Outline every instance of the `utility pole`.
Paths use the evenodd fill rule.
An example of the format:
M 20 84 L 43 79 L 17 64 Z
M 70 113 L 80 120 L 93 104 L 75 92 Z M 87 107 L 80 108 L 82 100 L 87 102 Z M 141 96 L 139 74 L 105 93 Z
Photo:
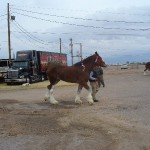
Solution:
M 82 44 L 80 42 L 80 52 L 81 62 L 82 60 Z
M 61 52 L 61 37 L 60 39 L 60 54 Z
M 9 3 L 7 3 L 7 14 L 8 28 L 8 45 L 9 59 L 9 65 L 11 65 L 11 47 L 10 34 L 10 18 L 9 7 Z
M 73 43 L 75 44 L 79 44 L 80 46 L 80 54 L 81 55 L 77 56 L 81 58 L 81 62 L 82 60 L 82 43 Z
M 70 42 L 71 49 L 71 53 L 72 63 L 73 66 L 73 56 L 74 58 L 73 53 L 73 48 L 72 39 L 70 39 L 71 44 Z

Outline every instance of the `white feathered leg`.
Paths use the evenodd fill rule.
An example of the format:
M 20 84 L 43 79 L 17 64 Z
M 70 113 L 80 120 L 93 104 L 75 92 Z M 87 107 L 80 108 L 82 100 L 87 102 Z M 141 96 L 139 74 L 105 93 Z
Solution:
M 75 103 L 80 104 L 82 104 L 82 101 L 80 99 L 80 95 L 82 88 L 81 84 L 80 86 L 79 84 L 78 89 L 75 99 Z
M 53 89 L 51 89 L 50 92 L 50 96 L 49 100 L 51 104 L 58 104 L 58 101 L 55 100 L 53 93 Z
M 53 89 L 49 90 L 48 88 L 47 91 L 45 95 L 44 100 L 47 101 L 47 100 L 52 104 L 58 104 L 58 101 L 55 100 L 53 93 Z
M 82 104 L 82 101 L 80 99 L 80 95 L 78 93 L 76 94 L 75 103 L 80 104 Z
M 47 91 L 45 95 L 44 100 L 47 101 L 50 97 L 50 90 L 48 88 Z
M 88 103 L 91 105 L 93 105 L 94 102 L 92 96 L 91 92 L 92 94 L 91 89 L 89 89 L 88 92 L 89 92 L 87 98 Z

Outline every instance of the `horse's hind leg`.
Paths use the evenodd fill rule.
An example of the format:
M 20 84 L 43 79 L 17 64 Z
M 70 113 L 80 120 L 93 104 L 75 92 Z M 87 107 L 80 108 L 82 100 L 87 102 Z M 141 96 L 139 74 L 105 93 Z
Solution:
M 92 92 L 90 88 L 86 82 L 84 85 L 84 87 L 88 92 L 87 100 L 90 105 L 93 105 L 94 102 L 92 96 Z
M 78 89 L 75 100 L 75 103 L 80 104 L 82 104 L 82 101 L 80 99 L 80 94 L 83 87 L 83 86 L 79 84 L 78 87 Z

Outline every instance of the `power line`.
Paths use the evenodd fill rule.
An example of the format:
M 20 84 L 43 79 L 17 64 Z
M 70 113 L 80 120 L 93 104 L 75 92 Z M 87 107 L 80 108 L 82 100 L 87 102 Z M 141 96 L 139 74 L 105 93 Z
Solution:
M 45 13 L 38 12 L 32 11 L 22 9 L 14 8 L 17 10 L 30 13 L 34 14 L 38 14 L 43 15 L 54 17 L 61 18 L 73 19 L 77 20 L 92 21 L 103 22 L 107 22 L 122 23 L 126 23 L 130 24 L 128 23 L 137 24 L 150 23 L 150 22 L 136 21 L 131 21 L 117 20 L 116 21 L 106 20 L 95 19 L 87 18 L 75 17 L 63 16 L 53 15 Z M 18 13 L 16 12 L 11 12 L 14 13 Z
M 55 35 L 53 34 L 58 35 L 64 34 L 63 35 L 75 34 L 79 34 L 84 35 L 82 34 L 86 35 L 84 34 L 89 35 L 93 35 L 96 36 L 94 35 L 99 36 L 103 35 L 106 36 L 104 35 L 111 36 L 143 36 L 150 35 L 150 33 L 144 34 L 140 34 L 126 33 L 105 33 L 91 32 L 67 32 L 63 33 L 51 32 L 53 33 L 49 32 L 37 32 L 33 31 L 35 32 L 29 32 L 27 33 L 38 34 L 51 34 Z M 10 31 L 13 32 L 21 33 L 23 32 L 17 31 Z M 48 42 L 50 43 L 54 43 L 57 41 L 50 41 L 52 42 Z
M 11 4 L 12 8 L 17 9 L 14 7 L 16 7 L 20 8 L 25 7 L 33 9 L 34 8 L 35 9 L 39 9 L 37 10 L 41 9 L 46 10 L 46 9 L 50 11 L 50 10 L 55 11 L 64 11 L 77 12 L 92 13 L 90 12 L 102 13 L 100 14 L 104 13 L 107 14 L 122 15 L 138 16 L 142 16 L 149 17 L 150 15 L 148 14 L 144 14 L 130 13 L 124 12 L 120 13 L 118 12 L 104 11 L 98 10 L 94 11 L 96 10 L 92 11 L 91 8 L 89 12 L 89 10 L 82 10 L 68 9 L 53 8 L 47 7 L 48 8 L 37 7 L 33 6 L 35 7 L 27 6 L 28 5 L 24 6 L 26 5 L 22 6 L 16 5 L 12 5 Z
M 49 44 L 43 43 L 44 41 L 40 39 L 37 38 L 30 33 L 25 29 L 18 23 L 15 21 L 15 22 L 17 25 L 21 30 L 22 32 L 23 30 L 23 33 L 27 35 L 29 37 L 37 42 L 40 42 L 42 44 L 47 45 Z
M 23 32 L 21 33 L 24 33 L 23 35 L 24 35 L 25 38 L 32 44 L 34 43 L 30 40 L 32 39 L 30 36 L 22 31 L 22 29 L 20 28 L 15 24 L 14 24 L 16 28 L 20 30 L 21 31 Z M 42 47 L 36 44 L 33 45 L 40 47 Z M 44 48 L 43 46 L 42 48 Z
M 27 40 L 29 41 L 25 41 L 21 39 L 14 34 L 12 33 L 13 36 L 19 40 L 24 44 L 26 43 L 32 45 L 30 46 L 34 46 L 38 48 L 42 48 L 43 49 L 44 48 L 45 50 L 45 47 L 41 47 L 41 46 L 35 44 L 28 39 Z
M 23 33 L 28 34 L 29 37 L 34 40 L 41 43 L 42 44 L 46 45 L 50 44 L 51 43 L 55 43 L 57 41 L 50 41 L 52 42 L 47 41 L 47 42 L 32 35 L 31 32 L 29 32 L 18 23 L 19 22 L 13 21 L 18 25 L 16 26 L 20 26 L 18 27 L 22 29 L 21 31 L 23 31 L 19 33 Z M 43 42 L 44 42 L 44 43 L 43 44 Z M 47 43 L 48 43 L 49 44 L 47 44 Z
M 41 42 L 36 41 L 38 40 L 33 38 L 35 37 L 33 37 L 26 33 L 28 33 L 25 29 L 25 32 L 23 27 L 23 30 L 21 26 L 17 24 L 12 24 L 15 25 L 15 27 L 21 31 L 20 33 L 24 33 L 22 34 L 26 36 L 24 36 L 33 46 L 33 43 L 31 40 L 33 40 L 39 43 L 37 44 L 35 44 L 34 45 L 37 47 L 44 48 L 44 49 L 46 48 L 38 45 L 39 44 L 41 44 L 48 46 L 48 48 L 51 47 L 53 47 L 49 45 Z M 59 45 L 59 44 L 58 40 L 57 42 L 51 42 L 51 44 L 54 44 L 55 43 Z M 18 31 L 18 30 L 17 29 L 17 31 Z M 50 43 L 50 42 L 49 41 L 49 43 Z M 56 46 L 55 45 L 55 47 L 56 47 Z
M 14 12 L 17 14 L 18 14 L 31 18 L 40 20 L 45 21 L 56 23 L 61 24 L 75 26 L 89 28 L 101 29 L 112 30 L 119 30 L 134 31 L 145 31 L 150 30 L 150 28 L 137 28 L 139 29 L 131 28 L 123 28 L 115 27 L 117 28 L 105 27 L 101 26 L 100 28 L 100 26 L 86 25 L 79 24 L 71 23 L 66 22 L 54 21 L 47 19 L 45 19 L 33 16 L 27 15 L 20 13 Z

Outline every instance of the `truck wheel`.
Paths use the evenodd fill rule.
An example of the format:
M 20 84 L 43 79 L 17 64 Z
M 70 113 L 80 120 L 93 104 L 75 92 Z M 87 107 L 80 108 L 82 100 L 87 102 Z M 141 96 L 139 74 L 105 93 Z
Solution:
M 7 85 L 11 85 L 11 83 L 7 83 Z

